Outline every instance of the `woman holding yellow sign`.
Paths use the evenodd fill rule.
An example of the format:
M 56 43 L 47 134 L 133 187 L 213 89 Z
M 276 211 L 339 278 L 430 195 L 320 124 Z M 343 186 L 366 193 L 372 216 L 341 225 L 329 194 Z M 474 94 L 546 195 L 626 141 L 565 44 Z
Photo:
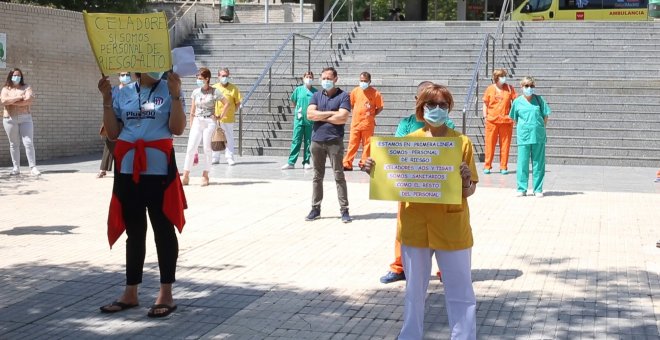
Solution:
M 451 339 L 476 339 L 476 299 L 472 285 L 471 272 L 471 250 L 473 242 L 467 198 L 475 192 L 478 179 L 473 153 L 473 145 L 469 138 L 447 127 L 446 122 L 454 103 L 451 92 L 443 85 L 433 84 L 421 90 L 416 103 L 416 119 L 424 122 L 424 127 L 411 133 L 406 137 L 459 137 L 462 141 L 462 162 L 460 166 L 460 174 L 462 181 L 462 203 L 455 205 L 445 204 L 400 202 L 397 238 L 402 244 L 403 267 L 406 274 L 406 290 L 404 306 L 404 320 L 399 339 L 422 339 L 424 334 L 424 317 L 425 301 L 431 267 L 431 258 L 434 253 L 438 266 L 441 270 L 445 292 L 445 299 L 451 335 Z M 370 173 L 375 164 L 374 160 L 369 158 L 365 164 L 365 171 Z
M 111 247 L 126 230 L 126 285 L 123 294 L 115 301 L 100 308 L 102 313 L 115 313 L 138 306 L 138 286 L 142 281 L 143 268 L 146 249 L 147 211 L 154 233 L 160 272 L 160 290 L 154 305 L 149 310 L 148 317 L 165 317 L 177 309 L 172 294 L 172 285 L 175 281 L 176 264 L 178 256 L 178 242 L 174 226 L 181 232 L 185 222 L 183 211 L 187 206 L 175 159 L 172 136 L 182 134 L 187 124 L 181 97 L 181 81 L 177 73 L 170 73 L 166 80 L 161 80 L 162 73 L 136 73 L 138 81 L 123 87 L 116 95 L 112 96 L 110 83 L 105 75 L 99 82 L 98 87 L 103 97 L 103 121 L 109 139 L 116 139 L 114 154 L 116 163 L 112 197 L 108 220 L 108 236 Z

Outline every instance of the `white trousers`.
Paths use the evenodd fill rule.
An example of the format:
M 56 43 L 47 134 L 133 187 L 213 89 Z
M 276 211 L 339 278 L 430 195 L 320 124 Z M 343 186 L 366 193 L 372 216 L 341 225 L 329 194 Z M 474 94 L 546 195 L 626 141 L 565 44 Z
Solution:
M 183 171 L 190 171 L 194 159 L 194 155 L 198 149 L 201 140 L 203 143 L 204 157 L 200 157 L 200 163 L 203 171 L 210 171 L 212 154 L 211 140 L 216 127 L 216 121 L 211 118 L 205 118 L 200 116 L 196 116 L 193 121 L 190 131 L 184 164 Z
M 435 254 L 437 262 L 442 274 L 445 296 L 445 302 L 451 334 L 451 339 L 476 339 L 476 298 L 473 290 L 471 276 L 471 248 L 457 251 L 446 251 L 413 247 L 402 245 L 402 259 L 406 280 L 406 285 L 403 326 L 399 335 L 398 340 L 418 340 L 423 339 L 424 329 L 423 330 L 425 303 L 430 276 L 432 255 Z
M 234 123 L 220 123 L 220 125 L 224 131 L 227 140 L 226 144 L 226 148 L 224 152 L 225 154 L 225 159 L 233 159 L 234 151 L 234 133 L 233 129 Z M 216 162 L 220 160 L 221 152 L 223 151 L 214 151 L 213 154 L 213 161 Z
M 33 122 L 31 114 L 21 114 L 13 117 L 3 118 L 3 126 L 8 137 L 12 162 L 14 169 L 20 169 L 20 145 L 21 139 L 24 146 L 29 166 L 32 167 L 36 166 L 35 150 L 33 142 Z

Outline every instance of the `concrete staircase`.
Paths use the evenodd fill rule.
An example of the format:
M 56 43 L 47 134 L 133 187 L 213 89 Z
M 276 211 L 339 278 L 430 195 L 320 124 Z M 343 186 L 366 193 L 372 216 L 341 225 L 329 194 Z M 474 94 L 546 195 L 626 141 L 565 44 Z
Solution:
M 548 100 L 553 112 L 548 125 L 548 139 L 546 152 L 549 162 L 561 164 L 575 164 L 658 167 L 660 163 L 660 40 L 660 24 L 651 22 L 523 22 L 510 24 L 509 31 L 514 33 L 513 40 L 508 44 L 509 50 L 502 64 L 512 71 L 516 80 L 530 74 L 537 79 L 537 92 Z
M 547 158 L 549 163 L 639 166 L 657 166 L 660 161 L 660 85 L 658 53 L 660 49 L 660 25 L 651 23 L 530 23 L 506 22 L 505 49 L 497 51 L 496 66 L 508 69 L 513 75 L 512 84 L 517 87 L 521 76 L 531 75 L 537 78 L 537 92 L 546 98 L 553 111 L 548 128 Z M 339 87 L 349 91 L 357 85 L 359 72 L 368 71 L 372 74 L 372 82 L 383 94 L 386 108 L 377 121 L 377 134 L 391 135 L 400 119 L 412 113 L 416 84 L 425 79 L 448 85 L 453 93 L 456 104 L 451 116 L 460 131 L 463 103 L 484 33 L 495 31 L 496 22 L 369 22 L 363 23 L 334 23 L 332 49 L 328 39 L 330 27 L 325 27 L 314 44 L 311 69 L 317 75 L 324 66 L 333 65 L 339 70 Z M 303 24 L 277 24 L 205 25 L 186 42 L 195 48 L 200 66 L 209 66 L 214 72 L 220 67 L 230 67 L 234 81 L 246 94 L 284 38 L 291 32 L 311 36 L 319 23 Z M 287 96 L 300 81 L 291 75 L 291 46 L 287 46 L 274 66 L 270 109 L 266 98 L 268 90 L 266 79 L 251 98 L 244 113 L 244 154 L 288 155 L 292 130 L 292 114 Z M 469 111 L 466 127 L 478 153 L 483 153 L 483 121 Z M 307 68 L 306 41 L 298 39 L 296 43 L 295 76 L 299 77 Z M 479 101 L 490 77 L 482 73 Z M 177 138 L 177 147 L 184 150 L 187 138 Z M 192 92 L 194 80 L 185 81 L 186 93 Z M 516 161 L 515 144 L 512 149 L 512 162 Z

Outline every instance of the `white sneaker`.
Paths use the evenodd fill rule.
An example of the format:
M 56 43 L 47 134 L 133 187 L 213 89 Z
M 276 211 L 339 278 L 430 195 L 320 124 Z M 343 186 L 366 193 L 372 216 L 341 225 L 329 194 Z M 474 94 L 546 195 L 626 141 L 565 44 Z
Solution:
M 294 169 L 295 167 L 294 165 L 290 164 L 289 165 L 288 163 L 284 165 L 280 168 L 283 170 L 285 170 Z
M 33 176 L 37 176 L 41 175 L 41 172 L 38 170 L 36 166 L 31 168 L 31 173 Z
M 536 196 L 534 197 L 540 198 L 544 197 L 544 194 L 541 192 L 537 192 L 533 194 Z
M 516 196 L 517 197 L 522 197 L 526 196 L 526 192 L 522 191 L 517 191 Z
M 220 163 L 219 159 L 213 159 L 211 164 L 213 165 L 218 164 Z
M 20 169 L 18 168 L 13 168 L 11 172 L 10 173 L 11 176 L 15 176 L 20 175 Z
M 309 170 L 313 168 L 312 167 L 311 164 L 304 164 L 303 167 L 305 170 Z
M 232 166 L 236 164 L 236 163 L 233 159 L 229 158 L 228 160 L 227 158 L 227 164 L 230 166 Z

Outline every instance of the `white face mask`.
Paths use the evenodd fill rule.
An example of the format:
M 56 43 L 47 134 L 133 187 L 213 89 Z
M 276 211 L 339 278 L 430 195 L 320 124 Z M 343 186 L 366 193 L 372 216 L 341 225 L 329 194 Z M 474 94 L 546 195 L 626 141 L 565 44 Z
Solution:
M 359 87 L 364 90 L 368 88 L 369 87 L 369 83 L 367 82 L 362 82 L 362 81 L 359 83 Z
M 304 85 L 309 86 L 312 84 L 313 80 L 314 79 L 308 78 L 303 78 L 303 81 Z
M 507 80 L 507 78 L 505 77 L 500 77 L 498 78 L 498 82 L 501 86 L 502 85 L 506 84 Z
M 325 79 L 327 80 L 321 80 L 321 85 L 324 90 L 328 91 L 334 88 L 334 82 L 331 80 Z

